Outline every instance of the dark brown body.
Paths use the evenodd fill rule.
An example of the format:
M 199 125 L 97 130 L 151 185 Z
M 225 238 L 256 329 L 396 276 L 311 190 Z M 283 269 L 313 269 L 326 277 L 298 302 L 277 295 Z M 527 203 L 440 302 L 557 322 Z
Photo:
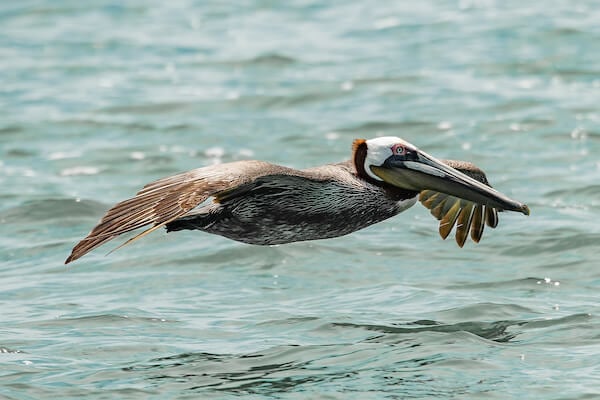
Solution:
M 416 203 L 418 193 L 398 189 L 392 190 L 359 179 L 352 162 L 348 162 L 323 166 L 301 171 L 294 171 L 294 175 L 282 175 L 292 171 L 284 167 L 263 163 L 264 171 L 270 171 L 252 182 L 218 198 L 218 203 L 205 205 L 192 214 L 166 224 L 168 231 L 187 229 L 196 229 L 226 237 L 241 242 L 258 245 L 269 245 L 336 237 L 348 234 L 396 215 Z M 272 175 L 275 171 L 279 172 L 275 180 Z

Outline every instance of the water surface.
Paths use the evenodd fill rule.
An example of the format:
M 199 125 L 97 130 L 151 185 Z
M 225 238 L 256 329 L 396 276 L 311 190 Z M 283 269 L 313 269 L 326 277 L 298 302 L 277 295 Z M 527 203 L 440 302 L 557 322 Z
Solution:
M 590 399 L 600 395 L 600 273 L 597 264 L 600 253 L 600 12 L 594 1 L 504 2 L 491 1 L 355 2 L 217 2 L 77 1 L 72 0 L 4 2 L 0 7 L 0 186 L 0 264 L 2 324 L 0 330 L 0 395 L 9 398 L 225 398 L 243 395 L 249 398 L 455 398 Z M 344 238 L 257 248 L 198 232 L 156 233 L 105 258 L 111 244 L 66 267 L 62 264 L 73 245 L 84 236 L 112 204 L 134 194 L 143 184 L 163 176 L 209 164 L 256 158 L 300 168 L 347 159 L 353 138 L 398 135 L 440 158 L 468 159 L 483 168 L 497 189 L 530 205 L 532 216 L 503 213 L 497 230 L 487 229 L 480 244 L 467 243 L 463 249 L 438 237 L 437 223 L 420 204 L 399 216 Z

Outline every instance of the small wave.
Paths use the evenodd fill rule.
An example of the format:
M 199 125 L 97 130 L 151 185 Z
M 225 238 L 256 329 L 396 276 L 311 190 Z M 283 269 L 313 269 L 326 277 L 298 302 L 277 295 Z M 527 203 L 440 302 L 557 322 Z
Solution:
M 251 110 L 284 109 L 331 100 L 334 100 L 348 95 L 349 91 L 335 90 L 330 90 L 326 88 L 322 90 L 315 90 L 304 92 L 300 92 L 288 95 L 241 95 L 237 94 L 226 98 L 220 98 L 199 100 L 191 102 L 167 102 L 155 104 L 148 104 L 126 105 L 101 109 L 99 112 L 117 114 L 136 114 L 140 115 L 149 114 L 166 114 L 175 112 L 184 111 L 191 113 L 199 112 L 206 113 L 212 113 L 230 110 L 233 107 Z
M 98 111 L 105 113 L 120 114 L 154 114 L 167 113 L 187 109 L 194 104 L 187 102 L 163 102 L 161 103 L 129 105 L 125 105 L 109 107 L 104 108 Z
M 552 198 L 566 196 L 570 198 L 574 196 L 583 198 L 600 197 L 600 184 L 592 184 L 584 186 L 576 187 L 567 189 L 563 189 L 553 190 L 545 193 L 543 197 Z
M 596 233 L 585 233 L 561 228 L 546 231 L 542 237 L 524 245 L 513 246 L 502 253 L 502 254 L 514 256 L 534 256 L 561 253 L 565 251 L 589 247 L 596 248 L 600 242 L 600 234 Z
M 297 63 L 297 60 L 294 58 L 286 55 L 275 53 L 271 53 L 269 54 L 264 54 L 239 63 L 239 64 L 254 65 L 261 65 L 280 66 L 289 65 Z
M 281 53 L 265 53 L 257 56 L 245 59 L 235 59 L 212 61 L 206 61 L 198 62 L 191 64 L 198 67 L 215 66 L 215 67 L 226 66 L 269 66 L 278 67 L 292 65 L 300 62 L 298 59 Z
M 549 319 L 537 319 L 529 321 L 523 321 L 519 324 L 525 328 L 535 329 L 552 327 L 556 326 L 574 324 L 583 322 L 587 322 L 593 317 L 589 314 L 584 313 L 580 313 L 562 317 Z
M 5 354 L 14 354 L 25 353 L 24 351 L 11 349 L 6 347 L 0 346 L 0 354 L 4 353 Z
M 448 289 L 457 290 L 472 290 L 503 289 L 528 289 L 537 284 L 540 280 L 540 278 L 530 277 L 526 278 L 502 281 L 495 281 L 471 283 L 458 284 L 447 286 Z M 515 305 L 518 307 L 517 311 L 531 311 L 521 306 Z
M 65 199 L 48 198 L 50 199 L 33 200 L 27 201 L 17 206 L 5 210 L 0 213 L 0 219 L 7 223 L 20 223 L 49 221 L 58 219 L 82 217 L 92 216 L 96 217 L 106 210 L 106 206 L 101 203 L 91 200 Z
M 159 130 L 163 128 L 146 122 L 138 121 L 126 121 L 106 120 L 94 118 L 90 116 L 78 118 L 66 119 L 59 121 L 62 125 L 78 127 L 87 127 L 100 128 L 105 130 L 124 129 L 128 131 L 137 131 L 146 132 Z
M 67 176 L 88 175 L 94 175 L 98 174 L 101 170 L 99 167 L 91 166 L 76 166 L 69 168 L 63 169 L 60 173 L 61 176 Z
M 239 105 L 250 107 L 248 108 L 261 110 L 268 109 L 279 109 L 292 108 L 297 106 L 323 102 L 323 101 L 334 100 L 346 96 L 348 92 L 344 91 L 339 91 L 323 90 L 321 91 L 311 91 L 289 95 L 255 96 L 240 97 L 238 101 Z
M 444 324 L 436 321 L 428 320 L 420 320 L 405 325 L 397 326 L 364 324 L 342 323 L 334 323 L 332 326 L 351 328 L 364 329 L 371 331 L 376 331 L 386 335 L 411 334 L 413 335 L 425 332 L 454 333 L 459 332 L 467 332 L 482 338 L 498 342 L 507 342 L 516 337 L 516 333 L 507 332 L 507 329 L 512 326 L 519 325 L 523 321 L 515 321 L 481 322 L 461 322 L 453 324 Z M 369 342 L 379 342 L 383 340 L 380 335 L 375 338 L 368 339 Z
M 47 320 L 29 322 L 29 324 L 38 328 L 42 327 L 46 328 L 51 327 L 71 327 L 76 326 L 80 328 L 86 328 L 98 326 L 105 327 L 112 327 L 124 325 L 136 325 L 142 323 L 174 323 L 175 321 L 162 318 L 142 316 L 137 315 L 133 312 L 120 314 L 110 313 L 89 315 L 77 317 L 64 317 Z
M 8 126 L 0 127 L 0 135 L 5 135 L 17 133 L 20 133 L 24 131 L 24 128 L 20 126 L 16 125 L 10 125 Z

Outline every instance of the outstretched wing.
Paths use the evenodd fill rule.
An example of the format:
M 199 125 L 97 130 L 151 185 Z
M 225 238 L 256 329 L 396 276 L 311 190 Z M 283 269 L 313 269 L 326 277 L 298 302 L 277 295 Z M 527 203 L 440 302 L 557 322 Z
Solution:
M 439 228 L 440 235 L 444 240 L 449 235 L 455 225 L 456 231 L 455 235 L 457 244 L 462 248 L 470 232 L 471 237 L 473 241 L 479 242 L 482 236 L 484 228 L 486 224 L 492 228 L 496 227 L 498 223 L 498 210 L 495 208 L 476 203 L 443 193 L 431 190 L 423 190 L 420 194 L 419 199 L 422 204 L 430 210 L 432 215 L 440 221 Z M 442 160 L 445 164 L 491 187 L 483 171 L 473 164 L 469 162 L 452 160 Z
M 66 259 L 65 264 L 73 261 L 81 257 L 93 249 L 122 234 L 149 225 L 153 226 L 123 244 L 127 244 L 183 216 L 206 200 L 209 196 L 214 196 L 221 201 L 233 193 L 251 188 L 251 184 L 261 177 L 274 174 L 290 174 L 291 169 L 259 161 L 240 161 L 196 169 L 149 183 L 132 198 L 120 202 L 111 208 L 89 234 L 74 247 L 70 256 Z

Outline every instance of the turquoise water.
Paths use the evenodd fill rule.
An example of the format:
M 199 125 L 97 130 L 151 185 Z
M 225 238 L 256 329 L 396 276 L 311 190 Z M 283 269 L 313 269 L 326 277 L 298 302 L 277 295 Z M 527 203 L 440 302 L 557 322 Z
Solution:
M 600 396 L 600 290 L 600 9 L 596 1 L 507 2 L 479 0 L 406 2 L 245 1 L 240 3 L 191 1 L 57 1 L 2 2 L 0 6 L 0 241 L 0 397 L 15 399 L 64 398 L 354 398 L 591 399 Z M 497 189 L 531 206 L 531 217 L 503 212 L 497 230 L 486 229 L 481 243 L 458 248 L 452 239 L 441 241 L 436 222 L 420 204 L 390 220 L 342 238 L 270 247 L 253 247 L 199 232 L 155 233 L 106 257 L 112 243 L 67 266 L 62 265 L 72 246 L 85 235 L 112 204 L 134 194 L 143 184 L 160 177 L 212 163 L 255 158 L 300 168 L 347 159 L 353 138 L 398 135 L 438 157 L 471 160 L 484 169 Z

